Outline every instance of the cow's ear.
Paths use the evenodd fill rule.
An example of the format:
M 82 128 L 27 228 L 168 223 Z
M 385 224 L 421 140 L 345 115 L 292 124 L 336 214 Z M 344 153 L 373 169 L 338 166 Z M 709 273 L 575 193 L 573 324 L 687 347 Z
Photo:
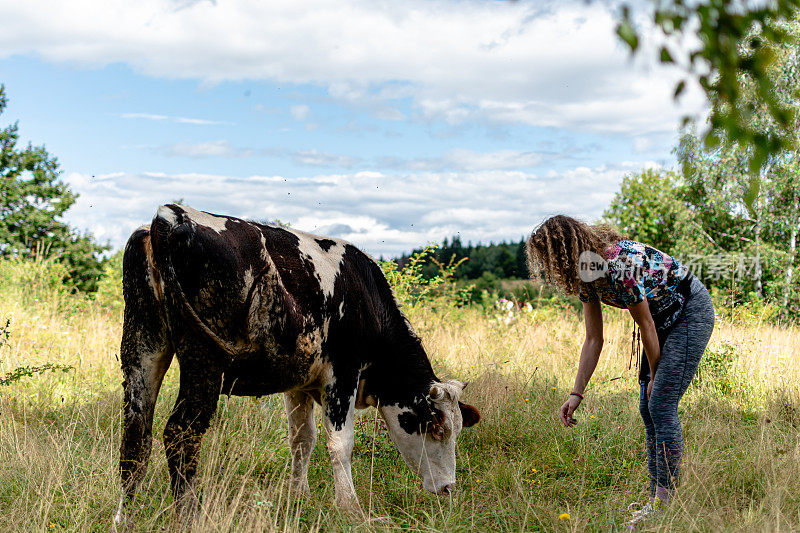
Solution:
M 462 427 L 467 428 L 473 426 L 480 421 L 480 414 L 478 410 L 473 406 L 464 403 L 459 401 L 459 406 L 462 416 Z

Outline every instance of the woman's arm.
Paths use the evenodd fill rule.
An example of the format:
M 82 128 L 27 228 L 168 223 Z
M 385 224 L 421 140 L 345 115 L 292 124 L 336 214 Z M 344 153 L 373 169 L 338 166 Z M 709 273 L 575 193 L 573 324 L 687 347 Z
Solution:
M 599 301 L 583 302 L 586 336 L 582 349 L 573 391 L 582 395 L 597 365 L 603 344 L 603 329 L 601 305 Z M 568 428 L 573 426 L 578 422 L 572 415 L 580 403 L 582 398 L 575 395 L 571 395 L 561 408 L 561 420 Z
M 647 390 L 648 401 L 656 373 L 661 357 L 660 346 L 654 322 L 648 306 L 646 297 L 643 301 L 629 307 L 629 312 L 640 329 L 642 342 L 649 365 L 651 378 Z

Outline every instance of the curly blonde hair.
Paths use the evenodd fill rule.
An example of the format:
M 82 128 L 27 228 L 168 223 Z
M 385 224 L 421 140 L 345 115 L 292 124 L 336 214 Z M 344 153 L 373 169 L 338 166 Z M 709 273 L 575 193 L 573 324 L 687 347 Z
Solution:
M 590 251 L 601 256 L 618 241 L 626 238 L 614 228 L 606 224 L 590 225 L 565 215 L 556 215 L 546 220 L 533 231 L 526 244 L 530 274 L 543 276 L 545 282 L 554 284 L 568 294 L 578 294 L 583 283 L 579 276 L 579 255 L 585 251 Z

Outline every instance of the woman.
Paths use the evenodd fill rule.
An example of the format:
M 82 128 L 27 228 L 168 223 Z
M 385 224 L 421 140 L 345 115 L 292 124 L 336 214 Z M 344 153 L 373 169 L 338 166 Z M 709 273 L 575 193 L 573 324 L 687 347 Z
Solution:
M 583 303 L 586 332 L 573 391 L 561 408 L 560 415 L 565 426 L 572 427 L 578 422 L 572 415 L 583 399 L 586 387 L 596 367 L 603 343 L 602 311 L 600 302 L 619 308 L 627 308 L 640 329 L 644 354 L 641 361 L 640 382 L 640 412 L 645 425 L 651 497 L 653 501 L 634 513 L 633 525 L 668 502 L 676 486 L 683 448 L 682 432 L 677 407 L 697 368 L 714 326 L 714 311 L 710 296 L 702 283 L 674 258 L 647 245 L 626 239 L 611 227 L 603 225 L 590 226 L 563 214 L 548 219 L 535 230 L 526 243 L 532 272 L 543 272 L 546 281 L 555 284 L 569 294 L 577 294 Z

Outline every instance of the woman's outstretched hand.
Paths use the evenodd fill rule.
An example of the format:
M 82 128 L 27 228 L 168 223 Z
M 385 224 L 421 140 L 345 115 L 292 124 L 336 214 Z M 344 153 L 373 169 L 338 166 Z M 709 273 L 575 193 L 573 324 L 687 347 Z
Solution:
M 577 424 L 577 420 L 573 417 L 573 413 L 582 400 L 577 395 L 570 395 L 567 401 L 562 406 L 560 412 L 560 417 L 563 424 L 567 427 L 573 427 Z

